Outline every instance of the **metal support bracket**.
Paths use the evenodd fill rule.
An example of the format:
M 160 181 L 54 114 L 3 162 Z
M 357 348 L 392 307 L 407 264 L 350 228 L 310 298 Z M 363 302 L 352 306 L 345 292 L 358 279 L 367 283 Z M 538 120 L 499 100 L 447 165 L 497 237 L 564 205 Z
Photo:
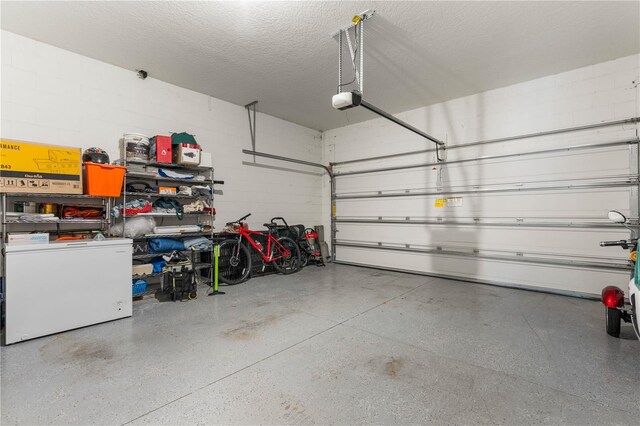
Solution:
M 256 104 L 259 102 L 256 100 L 244 106 L 247 110 L 248 114 L 250 130 L 252 146 L 252 150 L 255 151 L 256 149 Z M 253 117 L 251 116 L 253 111 Z M 254 157 L 254 163 L 255 161 L 255 155 Z

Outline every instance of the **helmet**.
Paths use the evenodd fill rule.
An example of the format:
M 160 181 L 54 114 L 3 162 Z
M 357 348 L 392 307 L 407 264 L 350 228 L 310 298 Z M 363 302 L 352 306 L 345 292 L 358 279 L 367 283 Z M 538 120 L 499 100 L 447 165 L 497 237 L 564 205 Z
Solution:
M 85 150 L 82 157 L 82 162 L 89 162 L 105 164 L 109 164 L 109 157 L 106 151 L 100 148 L 96 147 L 92 147 Z

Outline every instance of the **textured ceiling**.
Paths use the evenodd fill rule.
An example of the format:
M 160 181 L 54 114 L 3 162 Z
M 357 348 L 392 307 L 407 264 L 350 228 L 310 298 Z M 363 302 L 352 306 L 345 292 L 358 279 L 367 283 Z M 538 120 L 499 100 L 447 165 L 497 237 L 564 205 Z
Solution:
M 332 109 L 330 100 L 337 82 L 337 44 L 329 34 L 348 23 L 353 15 L 369 8 L 377 10 L 380 15 L 367 22 L 365 38 L 365 96 L 370 102 L 392 113 L 406 110 L 640 52 L 640 2 L 630 2 L 264 2 L 3 2 L 0 7 L 2 29 L 129 69 L 146 69 L 152 77 L 241 105 L 258 99 L 258 110 L 315 129 L 324 130 L 371 118 L 371 114 L 361 109 L 341 112 Z

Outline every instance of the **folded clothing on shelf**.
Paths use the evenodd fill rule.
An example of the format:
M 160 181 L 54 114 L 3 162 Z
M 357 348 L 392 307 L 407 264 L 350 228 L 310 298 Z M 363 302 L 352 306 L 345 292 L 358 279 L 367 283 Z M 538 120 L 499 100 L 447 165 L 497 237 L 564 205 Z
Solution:
M 194 174 L 179 173 L 172 170 L 164 169 L 159 169 L 157 174 L 161 177 L 165 177 L 173 179 L 177 179 L 190 180 L 194 179 Z
M 178 194 L 181 195 L 191 196 L 192 194 L 192 188 L 189 186 L 179 186 L 179 189 Z
M 53 214 L 46 214 L 30 213 L 20 214 L 19 219 L 20 221 L 29 222 L 55 222 L 59 220 L 59 218 Z
M 191 191 L 194 196 L 209 196 L 212 194 L 212 190 L 210 186 L 208 185 L 195 185 L 191 187 Z
M 148 200 L 144 199 L 135 199 L 128 202 L 123 206 L 122 204 L 114 206 L 111 211 L 114 217 L 120 217 L 123 213 L 128 216 L 132 216 L 141 213 L 148 213 L 152 211 L 152 204 Z
M 157 208 L 153 208 L 152 213 L 157 214 L 172 215 L 176 215 L 176 210 L 174 209 Z
M 149 248 L 150 252 L 155 253 L 159 253 L 166 252 L 174 250 L 185 250 L 184 243 L 180 240 L 169 238 L 154 238 L 149 241 Z
M 204 237 L 197 237 L 193 238 L 187 238 L 183 240 L 183 242 L 185 249 L 206 250 L 210 250 L 212 247 L 212 241 Z
M 184 205 L 183 207 L 184 213 L 190 213 L 201 212 L 205 211 L 205 209 L 209 207 L 207 203 L 202 200 L 197 200 L 189 204 Z

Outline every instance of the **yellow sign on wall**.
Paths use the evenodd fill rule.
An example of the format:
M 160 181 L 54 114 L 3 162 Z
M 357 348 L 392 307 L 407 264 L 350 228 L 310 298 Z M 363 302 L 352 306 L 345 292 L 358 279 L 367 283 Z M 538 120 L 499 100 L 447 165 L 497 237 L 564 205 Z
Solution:
M 463 198 L 461 197 L 451 197 L 449 198 L 437 199 L 436 198 L 434 207 L 436 208 L 451 207 L 462 207 L 463 205 Z

